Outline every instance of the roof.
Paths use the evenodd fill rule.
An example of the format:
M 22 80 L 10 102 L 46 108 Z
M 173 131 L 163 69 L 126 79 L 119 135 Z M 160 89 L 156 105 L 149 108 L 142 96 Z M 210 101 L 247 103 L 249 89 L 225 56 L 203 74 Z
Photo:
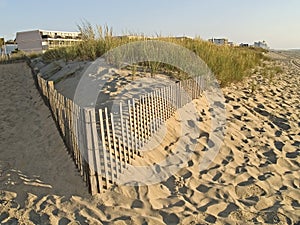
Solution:
M 50 30 L 36 29 L 33 30 L 21 31 L 16 32 L 19 33 L 23 33 L 36 31 L 40 32 L 44 32 L 59 33 L 69 33 L 76 34 L 80 34 L 80 32 L 68 31 L 60 31 L 56 30 L 58 31 Z

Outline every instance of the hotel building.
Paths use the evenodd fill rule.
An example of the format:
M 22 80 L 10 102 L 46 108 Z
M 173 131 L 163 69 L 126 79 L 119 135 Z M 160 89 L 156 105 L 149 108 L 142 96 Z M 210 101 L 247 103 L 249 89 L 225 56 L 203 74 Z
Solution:
M 16 42 L 18 46 L 18 50 L 20 50 L 28 53 L 33 52 L 38 53 L 42 53 L 49 49 L 57 48 L 58 47 L 69 46 L 79 41 L 81 41 L 81 33 L 79 32 L 68 32 L 58 31 L 36 30 L 30 30 L 32 31 L 27 31 L 17 32 L 16 37 Z

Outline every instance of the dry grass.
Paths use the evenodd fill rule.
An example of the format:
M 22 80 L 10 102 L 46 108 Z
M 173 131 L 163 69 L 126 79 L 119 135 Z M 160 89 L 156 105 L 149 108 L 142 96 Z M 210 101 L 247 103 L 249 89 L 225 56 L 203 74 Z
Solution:
M 182 39 L 178 39 L 170 37 L 156 37 L 155 40 L 165 41 L 177 44 L 186 48 L 192 51 L 202 59 L 203 59 L 216 76 L 222 87 L 229 83 L 242 80 L 246 76 L 250 74 L 251 70 L 260 65 L 264 66 L 260 63 L 267 58 L 264 55 L 264 50 L 253 48 L 222 46 L 218 46 L 209 42 L 199 39 L 201 38 L 190 39 L 186 38 Z M 47 51 L 43 56 L 44 61 L 51 61 L 59 59 L 72 60 L 94 60 L 115 47 L 131 42 L 141 40 L 137 38 L 115 38 L 112 34 L 112 29 L 107 26 L 102 27 L 100 26 L 93 27 L 90 23 L 85 22 L 80 26 L 78 26 L 80 32 L 82 33 L 83 41 L 73 46 L 59 48 Z M 147 68 L 151 73 L 153 75 L 159 71 L 163 71 L 174 76 L 179 79 L 183 79 L 187 76 L 178 69 L 172 66 L 157 62 L 144 62 L 139 65 Z M 136 72 L 136 67 L 130 67 L 135 74 Z M 175 57 L 171 55 L 168 57 Z

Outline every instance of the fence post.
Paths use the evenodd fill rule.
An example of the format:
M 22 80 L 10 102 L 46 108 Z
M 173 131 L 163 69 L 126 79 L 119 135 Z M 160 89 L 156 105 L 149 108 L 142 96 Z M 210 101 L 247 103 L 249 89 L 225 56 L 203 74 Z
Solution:
M 79 170 L 82 176 L 83 176 L 83 169 L 84 171 L 82 158 L 81 151 L 81 135 L 83 135 L 79 132 L 81 132 L 80 127 L 81 129 L 81 122 L 80 111 L 80 107 L 78 105 L 74 105 L 75 109 L 75 120 L 76 118 L 75 124 L 76 146 L 77 144 L 76 152 L 75 154 L 78 165 Z
M 106 188 L 110 187 L 109 186 L 109 178 L 107 166 L 108 165 L 107 160 L 107 156 L 106 143 L 104 129 L 103 114 L 102 109 L 99 109 L 100 128 L 101 137 L 103 153 L 104 160 L 104 164 L 103 167 L 104 165 L 105 174 Z
M 112 148 L 111 143 L 111 136 L 110 129 L 108 113 L 107 108 L 106 106 L 104 110 L 105 114 L 106 130 L 107 139 L 109 151 L 110 164 L 111 176 L 111 180 L 114 184 L 114 178 L 113 173 L 114 175 L 113 170 L 114 172 L 113 165 Z
M 130 151 L 130 141 L 129 134 L 128 125 L 128 121 L 129 120 L 125 119 L 126 136 L 127 140 L 127 148 L 128 162 L 129 163 L 131 162 Z
M 48 102 L 50 107 L 52 110 L 53 104 L 53 97 L 54 83 L 53 81 L 48 81 L 48 88 L 49 86 L 48 91 L 48 97 L 49 95 Z
M 153 92 L 150 93 L 150 94 L 151 114 L 151 125 L 150 123 L 151 128 L 151 132 L 154 133 L 155 133 L 156 129 L 155 119 L 156 121 L 155 114 L 155 108 L 153 96 Z
M 166 97 L 165 90 L 166 92 L 166 88 L 165 86 L 162 90 L 162 96 L 163 110 L 162 108 L 163 116 L 163 122 L 167 121 L 166 120 L 167 115 L 166 104 Z
M 87 157 L 89 172 L 89 181 L 91 193 L 93 195 L 97 193 L 97 184 L 95 170 L 94 157 L 93 150 L 94 152 L 93 145 L 93 139 L 91 129 L 91 123 L 90 110 L 92 109 L 84 109 L 84 120 L 85 124 L 86 140 Z
M 167 101 L 168 115 L 168 120 L 171 116 L 171 86 L 168 86 L 167 89 Z
M 149 127 L 149 118 L 150 116 L 148 114 L 148 96 L 146 93 L 144 96 L 144 105 L 145 115 L 145 119 L 144 117 L 146 128 L 145 126 L 146 130 L 146 141 L 149 140 L 150 136 Z
M 114 118 L 112 113 L 110 113 L 111 125 L 112 129 L 112 133 L 113 145 L 115 157 L 116 172 L 116 176 L 118 179 L 119 175 L 119 171 L 118 166 L 119 166 L 117 154 L 117 150 L 118 146 L 117 148 L 116 144 L 115 131 Z M 121 155 L 120 157 L 120 163 L 121 161 Z M 121 163 L 120 168 L 122 165 Z
M 141 137 L 141 125 L 140 121 L 141 121 L 140 108 L 140 104 L 139 100 L 137 105 L 135 101 L 134 100 L 134 104 L 136 115 L 136 119 L 135 124 L 136 122 L 137 136 L 137 145 L 138 145 L 137 149 L 140 149 L 142 147 L 141 140 L 142 140 Z
M 160 127 L 162 119 L 161 105 L 161 101 L 162 101 L 160 93 L 161 89 L 157 90 L 156 91 L 155 95 L 156 93 L 157 105 L 157 110 L 158 118 L 157 116 L 158 120 L 158 127 Z
M 140 96 L 139 104 L 139 108 L 140 122 L 141 139 L 141 147 L 145 146 L 144 145 L 145 139 L 144 122 L 144 117 L 143 108 L 142 97 Z
M 131 146 L 131 154 L 133 157 L 135 145 L 134 141 L 133 128 L 132 114 L 131 103 L 129 99 L 128 101 L 128 107 L 129 123 L 129 128 L 131 143 L 130 142 Z
M 142 98 L 143 106 L 143 113 L 144 117 L 143 115 L 144 132 L 145 135 L 144 144 L 147 142 L 148 138 L 148 134 L 147 119 L 148 115 L 147 114 L 147 107 L 146 98 L 146 94 L 144 94 Z
M 90 111 L 91 121 L 92 128 L 93 146 L 95 161 L 95 166 L 98 184 L 99 188 L 99 192 L 101 191 L 102 187 L 102 179 L 101 168 L 101 164 L 100 151 L 98 138 L 99 138 L 97 130 L 96 121 L 95 109 L 93 108 L 92 108 L 88 111 Z
M 134 98 L 132 99 L 133 103 L 132 101 L 133 114 L 133 118 L 134 130 L 135 150 L 135 154 L 137 154 L 138 147 L 137 132 L 136 116 L 136 111 L 135 100 Z
M 118 143 L 118 147 L 120 159 L 120 171 L 122 174 L 123 168 L 123 166 L 124 168 L 126 164 L 125 163 L 124 161 L 124 167 L 123 165 L 123 161 L 122 157 L 123 157 L 125 162 L 125 157 L 122 156 L 121 146 L 121 142 L 119 137 L 116 137 L 116 139 Z
M 121 127 L 122 139 L 123 153 L 124 157 L 125 167 L 127 166 L 126 152 L 125 141 L 125 134 L 124 123 L 123 114 L 122 103 L 121 101 L 119 105 L 120 111 L 120 115 Z

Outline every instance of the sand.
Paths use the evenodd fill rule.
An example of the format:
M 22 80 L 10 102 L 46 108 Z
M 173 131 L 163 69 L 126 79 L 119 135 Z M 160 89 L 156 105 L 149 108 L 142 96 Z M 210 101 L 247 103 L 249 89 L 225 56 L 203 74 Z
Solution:
M 300 96 L 299 88 L 300 80 L 300 69 L 288 55 L 272 53 L 273 57 L 286 69 L 285 73 L 275 76 L 270 80 L 257 73 L 240 83 L 232 85 L 223 89 L 226 102 L 227 125 L 225 131 L 224 143 L 218 155 L 206 170 L 200 171 L 198 166 L 208 146 L 212 144 L 207 138 L 206 132 L 210 133 L 210 112 L 205 97 L 193 102 L 201 112 L 201 117 L 197 123 L 201 129 L 198 140 L 200 144 L 184 168 L 166 180 L 154 185 L 136 187 L 116 186 L 96 196 L 90 196 L 55 127 L 49 111 L 41 99 L 34 85 L 29 68 L 24 64 L 0 65 L 1 116 L 0 187 L 0 224 L 85 224 L 293 224 L 300 221 Z M 162 159 L 168 151 L 172 152 L 176 146 L 177 122 L 175 117 L 168 121 L 168 134 L 161 146 L 145 155 L 145 159 L 137 158 L 135 163 L 139 164 L 143 160 Z

